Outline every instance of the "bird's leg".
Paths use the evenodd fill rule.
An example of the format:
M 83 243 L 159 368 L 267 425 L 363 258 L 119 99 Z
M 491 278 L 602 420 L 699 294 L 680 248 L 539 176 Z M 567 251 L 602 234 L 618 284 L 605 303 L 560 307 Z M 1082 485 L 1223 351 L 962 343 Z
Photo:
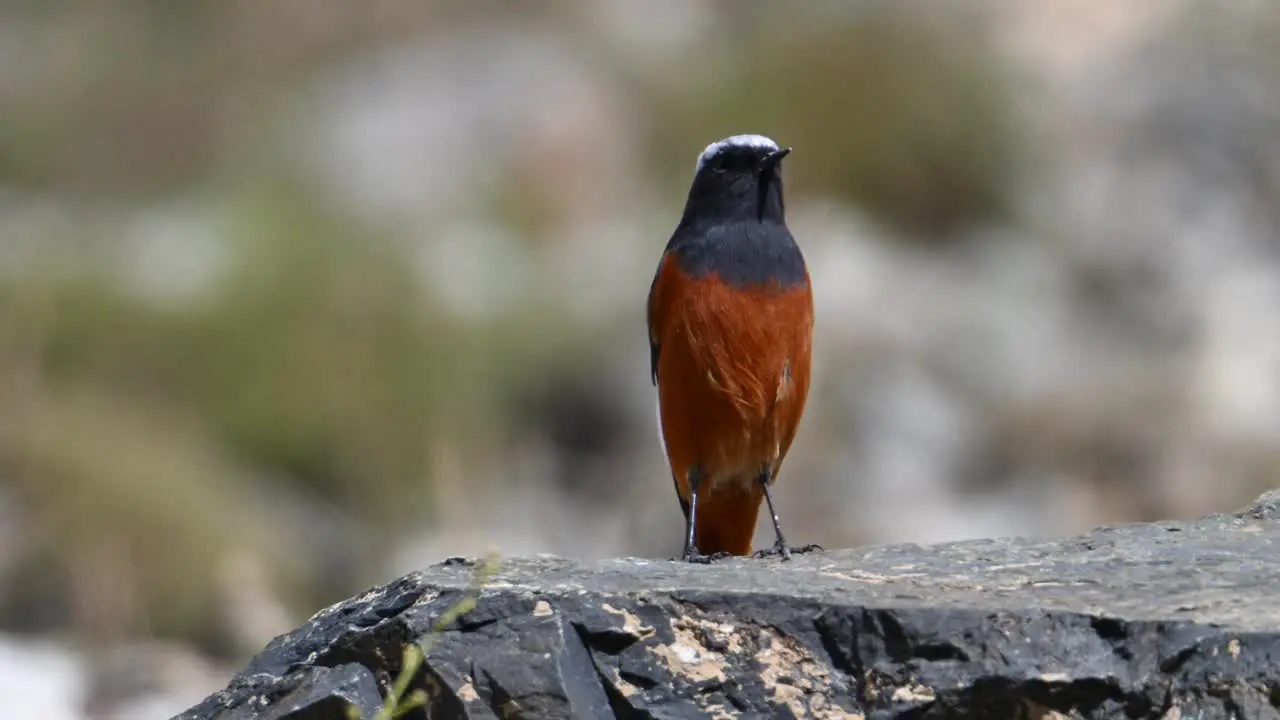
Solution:
M 690 502 L 689 511 L 686 515 L 685 539 L 682 556 L 685 560 L 689 560 L 692 554 L 696 553 L 695 537 L 696 515 L 698 507 L 698 487 L 700 483 L 700 470 L 695 466 L 688 474 L 688 478 L 690 490 Z
M 766 469 L 759 474 L 758 479 L 764 492 L 776 537 L 775 543 L 771 549 L 758 551 L 753 557 L 762 558 L 777 555 L 784 561 L 790 560 L 793 553 L 798 554 L 822 549 L 818 545 L 812 544 L 796 548 L 791 548 L 786 541 L 781 530 L 778 516 L 774 507 L 770 489 L 770 472 Z
M 686 530 L 684 548 L 681 558 L 685 562 L 705 564 L 727 556 L 727 553 L 717 553 L 713 555 L 705 555 L 699 552 L 696 546 L 695 539 L 696 518 L 698 505 L 698 492 L 703 476 L 703 472 L 700 466 L 695 465 L 689 472 L 688 476 L 690 491 L 689 511 L 686 517 Z

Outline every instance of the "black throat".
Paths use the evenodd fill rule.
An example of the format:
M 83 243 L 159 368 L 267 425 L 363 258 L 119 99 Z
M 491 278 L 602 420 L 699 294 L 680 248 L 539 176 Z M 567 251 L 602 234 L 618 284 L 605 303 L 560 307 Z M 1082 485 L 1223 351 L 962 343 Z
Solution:
M 680 269 L 688 275 L 699 278 L 714 274 L 723 282 L 735 288 L 757 287 L 775 283 L 786 289 L 808 282 L 804 258 L 786 224 L 781 177 L 771 169 L 764 172 L 720 173 L 707 170 L 698 172 L 691 188 L 682 219 L 667 246 L 667 251 L 674 255 Z
M 775 283 L 783 289 L 804 285 L 807 281 L 806 265 L 799 247 L 784 224 L 739 221 L 702 226 L 680 226 L 672 237 L 667 247 L 683 272 L 692 277 L 703 278 L 713 274 L 723 283 L 739 289 L 761 287 Z

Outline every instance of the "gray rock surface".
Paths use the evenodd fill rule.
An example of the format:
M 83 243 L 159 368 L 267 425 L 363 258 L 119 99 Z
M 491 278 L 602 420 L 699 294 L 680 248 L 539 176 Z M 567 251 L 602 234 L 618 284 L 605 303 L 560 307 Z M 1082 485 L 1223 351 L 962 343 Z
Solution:
M 706 566 L 636 558 L 581 563 L 554 557 L 506 559 L 471 611 L 440 629 L 413 684 L 428 691 L 432 718 L 679 718 L 724 717 L 908 718 L 1280 718 L 1280 495 L 1271 494 L 1239 512 L 1191 521 L 1105 527 L 1085 536 L 1058 540 L 995 539 L 931 546 L 901 545 L 806 553 L 790 561 L 733 559 Z M 455 558 L 323 610 L 298 629 L 274 640 L 224 689 L 177 717 L 183 720 L 262 718 L 338 718 L 347 704 L 371 717 L 399 666 L 403 644 L 423 639 L 443 611 L 467 595 L 476 562 Z

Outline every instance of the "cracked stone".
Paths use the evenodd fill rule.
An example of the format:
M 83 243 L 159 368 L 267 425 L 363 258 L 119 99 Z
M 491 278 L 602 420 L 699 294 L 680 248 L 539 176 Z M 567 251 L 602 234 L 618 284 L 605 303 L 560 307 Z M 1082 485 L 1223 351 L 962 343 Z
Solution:
M 469 613 L 433 635 L 423 667 L 412 685 L 428 691 L 432 718 L 664 718 L 753 717 L 877 718 L 1023 717 L 1113 720 L 1136 718 L 1280 718 L 1280 533 L 1279 495 L 1272 493 L 1240 511 L 1183 522 L 1118 525 L 1064 540 L 992 539 L 929 546 L 906 545 L 810 552 L 790 560 L 734 558 L 707 565 L 628 559 L 585 562 L 549 557 L 508 559 Z M 396 580 L 321 611 L 299 628 L 272 641 L 228 686 L 178 716 L 177 720 L 337 717 L 349 705 L 369 716 L 399 669 L 402 646 L 426 640 L 440 615 L 467 594 L 476 563 L 452 560 Z

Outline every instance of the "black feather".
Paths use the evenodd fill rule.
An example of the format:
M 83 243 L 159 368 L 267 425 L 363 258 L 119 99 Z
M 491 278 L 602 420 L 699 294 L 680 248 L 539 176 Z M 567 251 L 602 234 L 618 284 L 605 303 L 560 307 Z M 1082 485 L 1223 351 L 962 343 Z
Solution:
M 658 376 L 657 372 L 660 348 L 658 343 L 655 339 L 651 318 L 647 318 L 647 324 L 650 354 L 651 378 L 653 384 L 656 388 Z M 660 260 L 651 283 L 647 301 L 647 307 L 651 307 L 651 303 L 657 280 L 662 269 L 663 263 L 665 260 L 665 254 L 663 260 Z

